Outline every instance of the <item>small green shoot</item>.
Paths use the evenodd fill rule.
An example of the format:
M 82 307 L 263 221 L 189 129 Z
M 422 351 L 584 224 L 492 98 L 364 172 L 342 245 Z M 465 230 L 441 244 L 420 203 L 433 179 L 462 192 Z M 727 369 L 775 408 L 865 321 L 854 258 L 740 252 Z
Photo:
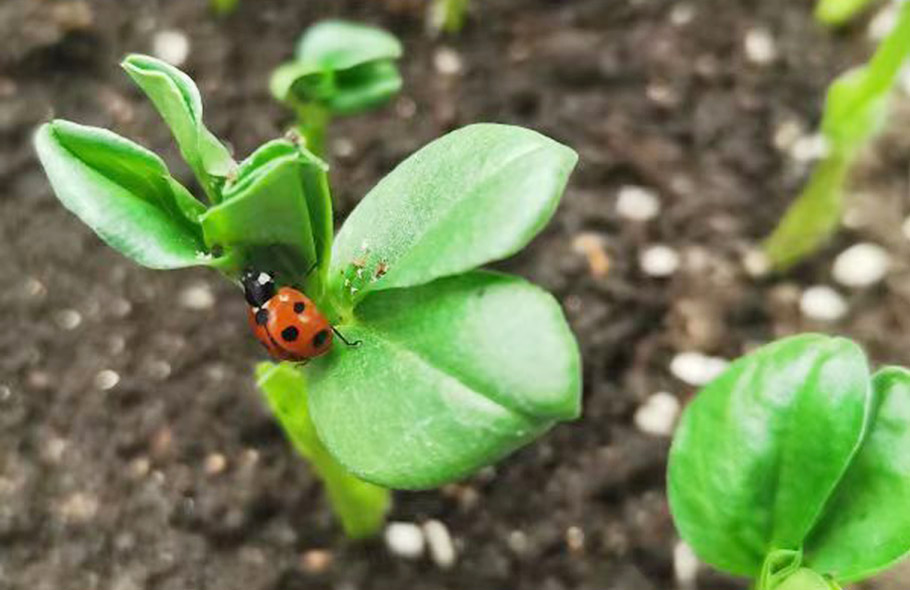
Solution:
M 433 0 L 430 6 L 430 23 L 433 28 L 448 34 L 458 34 L 462 29 L 467 19 L 467 14 L 470 0 Z
M 753 578 L 756 590 L 827 590 L 867 578 L 892 566 L 910 552 L 910 432 L 910 370 L 887 366 L 872 375 L 862 350 L 849 340 L 811 334 L 787 338 L 765 346 L 737 361 L 698 394 L 683 416 L 672 445 L 668 474 L 670 507 L 681 536 L 704 561 L 728 573 Z
M 476 124 L 451 132 L 413 154 L 383 179 L 352 212 L 335 238 L 326 165 L 301 145 L 283 139 L 267 142 L 238 164 L 204 125 L 198 91 L 189 77 L 149 56 L 128 56 L 123 65 L 159 110 L 203 188 L 207 203 L 196 200 L 169 172 L 162 160 L 144 148 L 109 131 L 59 120 L 42 125 L 34 138 L 39 157 L 60 201 L 116 250 L 149 268 L 213 267 L 234 283 L 246 268 L 274 271 L 280 283 L 305 291 L 332 324 L 360 346 L 339 346 L 304 365 L 264 363 L 257 370 L 259 385 L 290 440 L 324 482 L 334 508 L 349 535 L 361 538 L 377 532 L 390 501 L 385 488 L 421 489 L 452 482 L 498 460 L 580 412 L 581 371 L 578 347 L 555 298 L 518 277 L 478 269 L 520 251 L 545 225 L 554 212 L 578 157 L 573 150 L 533 131 L 508 125 Z
M 882 129 L 887 117 L 891 92 L 899 78 L 902 67 L 910 58 L 910 3 L 905 2 L 900 6 L 897 24 L 881 44 L 868 64 L 843 74 L 829 88 L 821 127 L 821 131 L 828 144 L 829 153 L 816 167 L 804 190 L 786 212 L 777 227 L 764 243 L 764 249 L 773 267 L 779 270 L 786 270 L 817 250 L 836 230 L 839 225 L 844 206 L 845 184 L 852 166 L 861 148 Z
M 361 24 L 335 20 L 321 22 L 309 28 L 300 38 L 293 61 L 280 66 L 273 72 L 270 83 L 271 94 L 278 100 L 289 106 L 297 115 L 298 129 L 305 139 L 308 150 L 321 157 L 324 153 L 326 128 L 333 116 L 357 114 L 383 105 L 399 92 L 402 82 L 396 63 L 402 54 L 402 45 L 396 37 L 381 29 Z
M 210 5 L 213 12 L 219 16 L 225 16 L 234 12 L 239 5 L 240 0 L 210 0 Z
M 820 22 L 829 26 L 841 26 L 849 22 L 872 5 L 876 0 L 819 0 L 816 5 L 815 18 Z

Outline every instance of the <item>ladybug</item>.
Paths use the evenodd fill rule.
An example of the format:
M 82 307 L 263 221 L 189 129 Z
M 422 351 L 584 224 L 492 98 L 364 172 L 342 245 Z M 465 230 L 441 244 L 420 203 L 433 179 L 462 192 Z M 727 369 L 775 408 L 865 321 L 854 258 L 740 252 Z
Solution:
M 241 281 L 249 307 L 249 322 L 257 338 L 274 358 L 279 360 L 304 361 L 323 355 L 330 350 L 333 342 L 333 334 L 337 332 L 309 298 L 301 292 L 290 287 L 277 288 L 273 275 L 263 271 L 247 270 L 241 275 Z M 356 345 L 360 342 L 350 343 L 338 334 L 346 344 Z

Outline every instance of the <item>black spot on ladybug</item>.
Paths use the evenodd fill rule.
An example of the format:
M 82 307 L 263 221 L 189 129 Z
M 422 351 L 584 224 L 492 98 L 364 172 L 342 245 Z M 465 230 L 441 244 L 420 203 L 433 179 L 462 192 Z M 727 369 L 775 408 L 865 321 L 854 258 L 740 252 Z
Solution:
M 255 314 L 255 321 L 257 325 L 264 325 L 268 323 L 269 317 L 269 313 L 267 309 L 259 309 Z
M 285 341 L 292 342 L 296 340 L 299 336 L 299 332 L 297 328 L 293 326 L 289 326 L 282 330 L 281 336 Z
M 329 332 L 326 330 L 321 330 L 314 335 L 312 342 L 315 348 L 321 348 L 325 344 L 329 337 Z
M 304 312 L 305 308 L 305 304 L 302 302 L 296 302 L 293 307 L 294 311 L 294 312 L 299 314 Z

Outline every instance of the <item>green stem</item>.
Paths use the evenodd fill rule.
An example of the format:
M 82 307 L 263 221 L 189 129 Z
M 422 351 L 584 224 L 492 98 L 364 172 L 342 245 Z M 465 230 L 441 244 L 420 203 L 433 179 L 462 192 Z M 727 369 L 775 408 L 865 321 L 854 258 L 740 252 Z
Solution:
M 469 0 L 435 0 L 433 7 L 433 20 L 438 28 L 443 31 L 450 34 L 456 34 L 461 31 L 466 20 L 467 11 Z
M 772 266 L 779 270 L 786 270 L 816 250 L 838 227 L 844 206 L 844 187 L 852 158 L 849 154 L 836 150 L 816 166 L 808 183 L 799 196 L 790 206 L 773 232 L 766 240 L 763 247 Z
M 391 495 L 389 490 L 358 479 L 337 462 L 322 443 L 311 420 L 307 405 L 306 382 L 303 373 L 290 364 L 262 363 L 256 367 L 257 384 L 264 393 L 270 407 L 297 451 L 308 460 L 313 470 L 324 484 L 334 512 L 341 522 L 347 536 L 356 539 L 374 536 L 382 527 L 391 502 Z
M 318 157 L 325 158 L 326 129 L 331 119 L 331 113 L 324 106 L 314 103 L 307 104 L 293 105 L 297 115 L 297 128 L 305 141 L 305 147 L 312 153 Z

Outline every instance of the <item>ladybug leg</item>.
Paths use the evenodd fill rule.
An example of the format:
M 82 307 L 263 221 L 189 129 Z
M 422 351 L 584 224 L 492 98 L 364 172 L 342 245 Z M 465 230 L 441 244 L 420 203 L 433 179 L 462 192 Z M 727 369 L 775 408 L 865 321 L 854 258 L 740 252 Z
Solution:
M 358 346 L 362 344 L 362 340 L 358 340 L 351 342 L 346 339 L 341 332 L 339 332 L 333 325 L 332 329 L 335 334 L 340 338 L 343 343 L 350 347 L 354 347 Z

